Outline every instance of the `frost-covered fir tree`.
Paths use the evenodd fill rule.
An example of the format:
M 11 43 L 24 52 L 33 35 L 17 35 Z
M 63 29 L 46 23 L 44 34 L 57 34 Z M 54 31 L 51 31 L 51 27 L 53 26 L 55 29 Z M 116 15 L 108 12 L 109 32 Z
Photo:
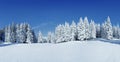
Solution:
M 20 43 L 26 43 L 26 30 L 24 28 L 25 25 L 22 23 L 20 25 L 20 34 L 19 32 L 20 39 Z
M 77 29 L 76 24 L 73 20 L 72 23 L 70 27 L 71 29 L 71 41 L 75 41 L 77 37 Z
M 15 32 L 11 31 L 11 35 L 10 33 L 11 38 L 11 42 L 14 43 L 16 42 L 16 37 L 15 39 L 16 35 L 15 37 Z
M 106 39 L 112 39 L 113 37 L 113 32 L 111 23 L 110 19 L 109 15 L 105 24 L 105 28 L 106 32 L 105 30 L 106 34 L 105 37 L 106 35 Z
M 37 38 L 35 33 L 33 29 L 32 30 L 33 38 L 34 42 L 32 43 L 37 43 Z
M 8 37 L 7 41 L 10 42 L 11 42 L 11 28 L 9 24 L 8 29 Z
M 55 34 L 53 33 L 51 33 L 51 43 L 56 43 L 55 40 Z
M 20 43 L 20 31 L 21 33 L 20 28 L 20 24 L 17 24 L 16 27 L 16 43 Z
M 101 38 L 105 38 L 106 36 L 105 24 L 103 23 L 101 27 Z
M 5 28 L 5 42 L 9 42 L 16 43 L 14 42 L 19 43 L 26 43 L 27 38 L 27 34 L 29 26 L 29 24 L 23 23 L 14 25 L 16 24 L 12 23 L 13 24 L 6 27 Z M 34 33 L 31 29 L 31 33 L 33 34 Z
M 16 41 L 16 34 L 15 29 L 16 29 L 14 24 L 10 25 L 6 27 L 5 28 L 5 42 L 10 42 L 15 43 Z
M 54 33 L 50 32 L 48 32 L 47 41 L 47 43 L 55 43 Z
M 70 41 L 71 37 L 71 30 L 68 22 L 65 22 L 64 30 L 64 34 L 63 37 L 64 35 L 64 40 L 65 42 Z
M 77 25 L 77 31 L 78 35 L 77 35 L 79 40 L 84 40 L 85 38 L 85 26 L 82 18 L 81 16 L 79 23 Z
M 5 27 L 5 42 L 7 42 L 8 38 L 8 27 Z
M 16 27 L 14 23 L 12 23 L 11 28 L 11 33 L 10 34 L 11 38 L 11 42 L 14 43 L 16 42 Z
M 61 24 L 57 26 L 55 30 L 55 37 L 56 43 L 60 43 L 60 42 L 64 41 L 64 25 L 61 25 Z
M 92 39 L 96 38 L 96 29 L 94 21 L 91 20 L 90 27 L 90 38 Z
M 86 17 L 85 16 L 84 20 L 85 32 L 85 40 L 89 39 L 90 38 L 90 34 L 89 25 L 88 18 Z
M 38 43 L 43 43 L 43 37 L 41 32 L 39 30 L 38 37 Z
M 10 25 L 6 27 L 5 28 L 5 42 L 11 42 L 10 39 L 11 37 L 10 32 L 11 34 Z
M 30 27 L 30 25 L 28 25 L 27 30 L 27 38 L 26 42 L 29 43 L 33 43 L 34 41 L 34 39 L 32 31 Z

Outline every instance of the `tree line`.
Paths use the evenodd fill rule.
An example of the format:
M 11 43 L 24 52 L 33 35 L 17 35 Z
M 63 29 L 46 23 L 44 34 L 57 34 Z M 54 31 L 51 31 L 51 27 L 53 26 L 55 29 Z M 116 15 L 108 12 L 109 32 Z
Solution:
M 105 22 L 101 24 L 99 24 L 95 23 L 92 19 L 90 22 L 90 24 L 87 17 L 84 17 L 84 20 L 81 16 L 78 23 L 75 23 L 73 20 L 71 24 L 70 24 L 67 22 L 64 23 L 66 24 L 60 24 L 56 27 L 54 32 L 48 32 L 47 38 L 46 36 L 45 38 L 39 30 L 39 33 L 37 35 L 39 36 L 36 36 L 34 31 L 30 26 L 28 23 L 24 23 L 16 24 L 12 23 L 12 24 L 7 26 L 2 30 L 0 30 L 0 40 L 2 40 L 1 42 L 19 43 L 58 43 L 72 41 L 80 41 L 93 39 L 98 38 L 102 38 L 110 40 L 116 38 L 116 39 L 120 39 L 120 30 L 119 25 L 115 26 L 112 26 L 110 19 L 110 17 L 108 16 Z

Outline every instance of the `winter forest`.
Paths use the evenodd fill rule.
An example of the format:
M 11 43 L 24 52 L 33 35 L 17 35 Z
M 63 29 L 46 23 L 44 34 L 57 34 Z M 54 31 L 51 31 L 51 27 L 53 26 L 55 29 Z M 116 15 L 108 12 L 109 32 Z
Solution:
M 70 24 L 67 22 L 64 23 L 66 24 L 60 24 L 56 26 L 58 27 L 56 27 L 54 32 L 48 32 L 48 34 L 45 38 L 45 35 L 44 37 L 41 31 L 38 32 L 40 33 L 35 33 L 31 26 L 27 23 L 23 23 L 17 24 L 13 23 L 5 27 L 1 30 L 0 31 L 0 43 L 8 42 L 13 43 L 59 43 L 73 41 L 78 41 L 89 40 L 97 38 L 103 38 L 109 40 L 116 39 L 120 39 L 120 30 L 119 25 L 113 26 L 111 23 L 109 15 L 104 22 L 102 24 L 98 24 L 96 23 L 92 20 L 88 20 L 88 18 L 87 17 L 81 18 L 83 17 L 80 17 L 79 22 L 75 23 L 73 20 L 71 24 Z

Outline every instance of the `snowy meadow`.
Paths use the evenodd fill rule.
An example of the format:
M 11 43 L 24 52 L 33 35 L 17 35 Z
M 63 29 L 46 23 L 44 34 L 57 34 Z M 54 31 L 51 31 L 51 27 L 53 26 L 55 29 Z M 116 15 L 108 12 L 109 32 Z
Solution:
M 31 26 L 27 23 L 23 23 L 17 24 L 13 23 L 7 26 L 0 30 L 0 62 L 120 62 L 119 57 L 120 59 L 120 53 L 119 55 L 120 49 L 120 29 L 119 25 L 113 26 L 110 20 L 110 17 L 108 16 L 105 22 L 101 24 L 95 23 L 92 19 L 90 23 L 87 17 L 84 17 L 84 20 L 81 16 L 78 23 L 74 22 L 73 20 L 71 24 L 70 24 L 67 22 L 64 23 L 66 24 L 61 24 L 57 25 L 54 31 L 55 32 L 48 32 L 48 34 L 47 36 L 43 36 L 43 34 L 40 30 L 39 33 L 35 33 Z

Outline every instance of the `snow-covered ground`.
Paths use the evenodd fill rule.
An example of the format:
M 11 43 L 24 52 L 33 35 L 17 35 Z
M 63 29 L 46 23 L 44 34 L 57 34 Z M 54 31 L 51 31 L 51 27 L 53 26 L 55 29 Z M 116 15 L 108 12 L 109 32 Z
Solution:
M 95 41 L 81 41 L 83 42 L 77 41 L 73 41 L 64 43 L 56 44 L 38 44 L 40 43 L 36 44 L 20 44 L 6 45 L 2 45 L 2 47 L 0 47 L 0 62 L 120 62 L 120 45 L 118 44 L 114 44 L 110 43 L 97 40 Z

